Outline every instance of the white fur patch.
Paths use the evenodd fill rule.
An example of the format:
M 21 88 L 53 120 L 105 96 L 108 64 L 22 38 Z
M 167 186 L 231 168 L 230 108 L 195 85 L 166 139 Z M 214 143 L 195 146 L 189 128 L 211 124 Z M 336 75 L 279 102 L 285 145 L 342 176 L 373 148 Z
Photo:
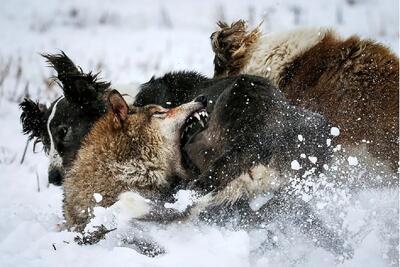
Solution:
M 241 198 L 244 197 L 250 198 L 262 193 L 273 192 L 281 186 L 283 182 L 282 177 L 278 171 L 265 165 L 260 164 L 250 169 L 249 173 L 244 173 L 234 180 L 228 184 L 226 188 L 216 194 L 212 200 L 212 204 L 220 205 L 225 204 L 232 205 Z
M 278 86 L 280 76 L 286 65 L 294 60 L 297 56 L 311 48 L 320 42 L 330 30 L 323 28 L 311 28 L 304 29 L 300 28 L 295 30 L 282 33 L 273 33 L 260 37 L 255 45 L 250 58 L 246 65 L 241 71 L 241 73 L 259 75 L 271 79 Z
M 47 125 L 46 126 L 49 137 L 50 143 L 50 151 L 49 149 L 50 162 L 49 169 L 61 168 L 62 166 L 62 160 L 55 148 L 53 136 L 50 127 L 50 125 L 56 113 L 58 103 L 65 97 L 60 97 L 55 103 L 53 106 L 52 110 L 47 121 Z
M 121 217 L 130 218 L 141 218 L 148 214 L 150 214 L 149 213 L 151 209 L 150 200 L 147 199 L 135 192 L 124 192 L 119 195 L 119 199 L 114 205 L 117 209 L 118 207 L 118 212 Z

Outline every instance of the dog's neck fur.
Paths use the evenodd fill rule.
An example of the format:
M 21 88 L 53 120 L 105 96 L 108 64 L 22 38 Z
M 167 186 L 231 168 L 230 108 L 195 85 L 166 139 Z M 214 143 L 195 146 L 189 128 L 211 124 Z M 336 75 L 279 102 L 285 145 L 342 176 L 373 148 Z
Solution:
M 161 136 L 150 129 L 138 129 L 144 126 L 139 123 L 128 120 L 122 125 L 122 129 L 116 129 L 115 115 L 109 112 L 93 126 L 92 130 L 85 139 L 81 150 L 78 155 L 77 161 L 74 165 L 74 172 L 82 176 L 87 172 L 92 173 L 98 173 L 100 179 L 114 179 L 119 182 L 124 184 L 128 187 L 147 189 L 162 188 L 168 185 L 167 176 L 170 172 L 170 168 L 164 159 L 171 157 L 172 151 L 169 150 Z M 87 166 L 88 162 L 94 161 L 98 162 Z M 101 171 L 95 168 L 101 167 Z
M 249 49 L 251 56 L 243 66 L 239 73 L 259 75 L 263 76 L 272 80 L 275 85 L 279 85 L 281 74 L 288 65 L 297 57 L 320 42 L 323 38 L 329 34 L 334 34 L 331 30 L 323 28 L 304 29 L 300 28 L 295 30 L 281 33 L 273 33 L 260 36 L 258 40 Z

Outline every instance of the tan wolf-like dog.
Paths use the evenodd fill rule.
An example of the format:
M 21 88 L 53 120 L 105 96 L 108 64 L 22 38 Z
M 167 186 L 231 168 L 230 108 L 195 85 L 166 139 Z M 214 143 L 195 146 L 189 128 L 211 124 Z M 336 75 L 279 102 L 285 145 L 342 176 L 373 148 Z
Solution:
M 136 192 L 149 199 L 160 199 L 165 200 L 165 196 L 171 196 L 171 188 L 176 179 L 185 179 L 187 175 L 182 165 L 181 156 L 181 133 L 191 116 L 196 115 L 206 107 L 205 98 L 200 96 L 193 101 L 170 109 L 166 109 L 156 105 L 149 105 L 141 108 L 128 106 L 122 96 L 115 90 L 108 95 L 109 111 L 95 123 L 85 139 L 72 167 L 68 172 L 65 180 L 64 211 L 67 226 L 79 231 L 83 230 L 91 217 L 94 206 L 108 207 L 115 203 L 121 193 L 129 191 Z M 148 210 L 141 210 L 142 205 L 135 205 L 137 215 Z M 140 198 L 138 203 L 145 199 Z M 102 196 L 96 198 L 96 194 Z

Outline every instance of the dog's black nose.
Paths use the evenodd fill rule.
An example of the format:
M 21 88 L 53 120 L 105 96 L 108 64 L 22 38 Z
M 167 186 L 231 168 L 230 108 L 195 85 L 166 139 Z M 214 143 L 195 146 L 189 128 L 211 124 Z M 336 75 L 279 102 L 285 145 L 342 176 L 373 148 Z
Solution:
M 54 185 L 59 186 L 62 184 L 63 177 L 60 171 L 55 169 L 51 170 L 50 170 L 48 174 L 48 179 L 49 183 Z
M 195 100 L 195 102 L 199 102 L 202 103 L 204 107 L 207 107 L 207 97 L 206 97 L 202 95 L 198 96 Z

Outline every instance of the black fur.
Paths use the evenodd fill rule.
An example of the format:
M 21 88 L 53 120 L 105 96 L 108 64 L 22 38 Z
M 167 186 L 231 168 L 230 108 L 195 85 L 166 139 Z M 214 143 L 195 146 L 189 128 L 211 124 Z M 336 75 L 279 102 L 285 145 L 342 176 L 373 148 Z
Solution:
M 69 102 L 81 107 L 87 112 L 105 112 L 104 92 L 112 85 L 109 82 L 99 81 L 98 78 L 99 73 L 93 74 L 92 72 L 84 73 L 80 68 L 78 69 L 68 56 L 63 52 L 59 54 L 43 54 L 42 56 L 46 58 L 51 67 L 57 71 L 57 75 L 56 79 L 60 82 L 65 97 Z
M 72 62 L 70 58 L 66 56 L 63 51 L 59 54 L 43 54 L 50 65 L 57 73 L 56 80 L 63 90 L 64 97 L 58 102 L 55 114 L 50 124 L 50 133 L 54 142 L 55 149 L 62 160 L 62 166 L 50 165 L 49 170 L 49 182 L 59 186 L 62 182 L 65 170 L 64 169 L 69 167 L 74 159 L 77 152 L 84 137 L 89 131 L 93 123 L 102 115 L 106 112 L 106 103 L 105 98 L 111 83 L 99 81 L 98 74 L 85 73 Z M 45 151 L 49 151 L 50 147 L 50 141 L 49 134 L 47 130 L 47 123 L 50 115 L 54 108 L 55 104 L 59 99 L 55 100 L 48 110 L 41 110 L 41 106 L 29 99 L 25 99 L 20 105 L 22 109 L 21 119 L 24 134 L 28 134 L 31 139 L 35 137 L 44 144 Z
M 44 138 L 43 135 L 46 131 L 46 120 L 45 115 L 47 110 L 45 106 L 31 100 L 26 97 L 19 105 L 22 110 L 21 116 L 20 117 L 22 125 L 22 129 L 24 134 L 28 135 L 29 140 L 32 140 L 34 138 L 41 140 Z
M 153 76 L 150 81 L 142 85 L 139 93 L 137 96 L 135 104 L 137 106 L 143 106 L 149 103 L 156 103 L 165 107 L 173 107 L 188 102 L 201 94 L 201 90 L 198 90 L 200 85 L 209 80 L 209 79 L 195 72 L 188 72 L 185 71 L 181 72 L 173 72 L 165 74 L 162 79 L 155 79 Z
M 191 158 L 202 171 L 197 183 L 205 189 L 219 190 L 225 188 L 230 181 L 239 176 L 258 164 L 271 165 L 270 167 L 293 177 L 300 177 L 314 166 L 317 172 L 322 170 L 322 166 L 330 159 L 331 150 L 326 144 L 329 134 L 330 127 L 325 118 L 320 115 L 289 104 L 284 97 L 282 93 L 278 90 L 266 79 L 260 77 L 241 75 L 234 79 L 232 84 L 225 89 L 218 99 L 212 112 L 208 128 L 195 136 L 187 146 L 186 150 Z M 298 170 L 292 170 L 291 165 L 292 160 L 297 160 L 302 168 Z M 317 163 L 313 163 L 307 158 L 309 156 L 317 157 Z M 300 133 L 305 140 L 300 141 L 298 137 Z M 302 153 L 308 156 L 304 158 L 299 157 Z

